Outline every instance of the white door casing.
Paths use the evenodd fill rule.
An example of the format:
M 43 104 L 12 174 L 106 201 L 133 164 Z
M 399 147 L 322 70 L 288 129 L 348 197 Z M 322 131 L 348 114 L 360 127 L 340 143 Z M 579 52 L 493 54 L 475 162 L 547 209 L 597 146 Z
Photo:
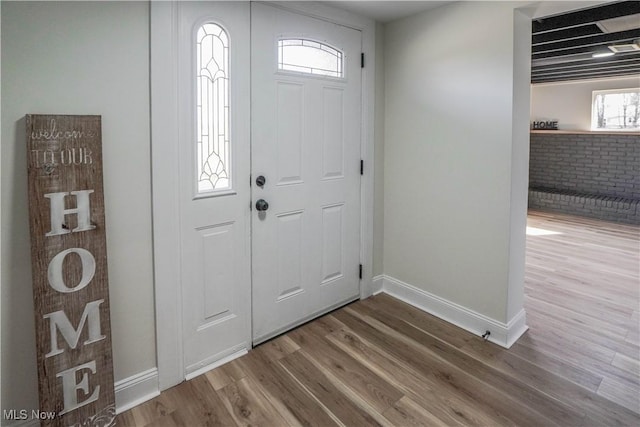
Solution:
M 152 156 L 154 259 L 156 306 L 156 330 L 159 389 L 164 390 L 182 382 L 186 377 L 185 337 L 183 324 L 182 273 L 181 255 L 182 250 L 181 207 L 183 187 L 180 172 L 183 159 L 180 155 L 181 119 L 178 114 L 180 97 L 182 90 L 179 78 L 180 59 L 182 54 L 179 41 L 182 9 L 181 2 L 151 2 L 151 96 Z M 375 25 L 371 20 L 313 2 L 272 2 L 278 7 L 346 26 L 362 31 L 362 50 L 365 54 L 367 66 L 363 69 L 362 78 L 361 152 L 365 164 L 361 187 L 361 251 L 360 258 L 363 265 L 363 279 L 360 288 L 360 297 L 371 295 L 373 218 L 373 159 L 374 75 L 375 51 L 374 47 Z M 224 18 L 219 13 L 211 12 L 210 17 L 225 26 Z M 249 8 L 249 2 L 233 2 L 239 7 Z M 251 336 L 247 330 L 245 341 L 250 345 Z M 251 303 L 250 299 L 244 302 L 248 310 Z M 222 2 L 206 2 L 222 6 Z M 250 231 L 246 226 L 245 232 L 248 236 Z M 244 35 L 249 38 L 249 28 Z M 246 187 L 250 188 L 247 175 Z M 224 359 L 213 363 L 221 364 Z M 232 33 L 231 38 L 233 44 L 235 40 Z M 235 353 L 226 358 L 233 357 L 239 353 Z M 250 314 L 245 318 L 250 322 Z
M 360 181 L 361 35 L 360 31 L 260 3 L 253 3 L 251 36 L 252 52 L 251 82 L 252 86 L 252 148 L 253 204 L 262 198 L 270 204 L 266 211 L 252 213 L 252 260 L 253 342 L 259 343 L 315 316 L 359 297 L 360 231 Z M 333 64 L 345 74 L 340 77 L 318 75 L 299 71 L 279 70 L 278 44 L 282 39 L 292 43 L 311 43 L 309 47 L 296 46 L 292 48 L 322 55 L 326 50 L 336 49 L 341 60 Z M 263 186 L 255 185 L 258 175 L 267 178 Z

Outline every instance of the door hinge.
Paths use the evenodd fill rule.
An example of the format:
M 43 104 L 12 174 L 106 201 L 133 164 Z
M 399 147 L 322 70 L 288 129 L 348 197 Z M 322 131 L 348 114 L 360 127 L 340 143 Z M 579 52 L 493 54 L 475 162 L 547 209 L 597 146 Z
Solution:
M 364 68 L 365 64 L 365 54 L 363 53 L 361 53 L 361 68 Z
M 363 175 L 364 171 L 364 160 L 361 159 L 360 164 L 360 174 Z
M 362 264 L 359 264 L 359 279 L 362 279 L 363 272 L 363 268 Z

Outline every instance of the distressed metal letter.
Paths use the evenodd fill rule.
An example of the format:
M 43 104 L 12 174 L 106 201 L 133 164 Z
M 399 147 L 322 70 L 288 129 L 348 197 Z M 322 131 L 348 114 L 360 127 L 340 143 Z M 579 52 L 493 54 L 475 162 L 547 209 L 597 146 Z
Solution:
M 62 379 L 64 407 L 59 416 L 95 401 L 99 399 L 100 385 L 96 386 L 92 394 L 84 401 L 78 402 L 78 395 L 77 391 L 81 390 L 85 395 L 89 395 L 89 384 L 88 377 L 86 372 L 82 374 L 82 378 L 80 382 L 76 382 L 76 373 L 82 370 L 89 369 L 93 375 L 96 373 L 96 363 L 95 360 L 76 367 L 62 371 L 55 376 Z
M 69 293 L 78 291 L 87 286 L 93 278 L 95 274 L 96 264 L 95 259 L 91 253 L 85 249 L 81 248 L 72 248 L 59 252 L 50 262 L 48 268 L 48 280 L 51 287 L 61 293 Z M 82 266 L 82 274 L 80 282 L 73 289 L 66 286 L 62 272 L 63 262 L 66 256 L 71 253 L 75 253 L 79 255 Z
M 88 338 L 82 345 L 90 344 L 106 338 L 101 332 L 100 316 L 99 307 L 104 301 L 104 299 L 89 302 L 85 307 L 77 329 L 73 327 L 63 310 L 50 313 L 43 316 L 44 319 L 49 319 L 51 348 L 50 352 L 45 355 L 46 358 L 65 352 L 58 347 L 57 332 L 59 330 L 70 348 L 75 349 L 77 346 L 86 321 L 88 320 Z
M 69 193 L 63 192 L 45 194 L 44 197 L 50 199 L 50 208 L 51 230 L 45 236 L 52 236 L 66 234 L 73 232 L 92 230 L 96 228 L 90 221 L 90 203 L 89 196 L 95 190 L 82 190 L 80 191 L 73 191 Z M 64 217 L 70 214 L 77 214 L 77 227 L 72 230 L 63 228 Z M 76 196 L 77 208 L 64 209 L 64 198 L 70 194 Z

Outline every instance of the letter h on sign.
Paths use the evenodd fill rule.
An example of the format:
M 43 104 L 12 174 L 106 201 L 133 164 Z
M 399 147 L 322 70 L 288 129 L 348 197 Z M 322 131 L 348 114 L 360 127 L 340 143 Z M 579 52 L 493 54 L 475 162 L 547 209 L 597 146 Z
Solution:
M 89 196 L 95 190 L 81 190 L 83 191 L 62 192 L 45 194 L 44 197 L 50 200 L 50 209 L 51 231 L 46 233 L 46 237 L 65 234 L 72 232 L 93 230 L 96 227 L 90 223 L 90 205 Z M 70 214 L 77 214 L 77 227 L 72 230 L 64 226 L 65 216 Z M 76 196 L 77 206 L 75 209 L 64 209 L 64 200 L 67 195 L 72 195 Z

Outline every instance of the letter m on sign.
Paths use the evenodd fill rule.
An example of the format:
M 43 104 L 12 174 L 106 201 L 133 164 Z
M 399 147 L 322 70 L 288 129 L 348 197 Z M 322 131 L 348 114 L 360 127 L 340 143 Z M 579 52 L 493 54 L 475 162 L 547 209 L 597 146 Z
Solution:
M 109 294 L 108 287 L 100 116 L 26 115 L 28 164 L 29 208 L 39 394 L 41 412 L 57 414 L 53 419 L 40 420 L 43 426 L 95 425 L 108 426 L 115 422 L 115 403 L 112 360 Z M 91 161 L 69 161 L 69 153 L 91 153 Z
M 58 345 L 58 332 L 59 330 L 70 348 L 76 349 L 79 342 L 81 333 L 88 318 L 88 338 L 83 344 L 85 345 L 97 342 L 107 337 L 101 334 L 99 307 L 105 300 L 98 300 L 89 303 L 86 305 L 77 329 L 73 327 L 63 310 L 44 315 L 44 318 L 49 319 L 50 325 L 50 334 L 51 350 L 44 356 L 48 358 L 65 352 Z

